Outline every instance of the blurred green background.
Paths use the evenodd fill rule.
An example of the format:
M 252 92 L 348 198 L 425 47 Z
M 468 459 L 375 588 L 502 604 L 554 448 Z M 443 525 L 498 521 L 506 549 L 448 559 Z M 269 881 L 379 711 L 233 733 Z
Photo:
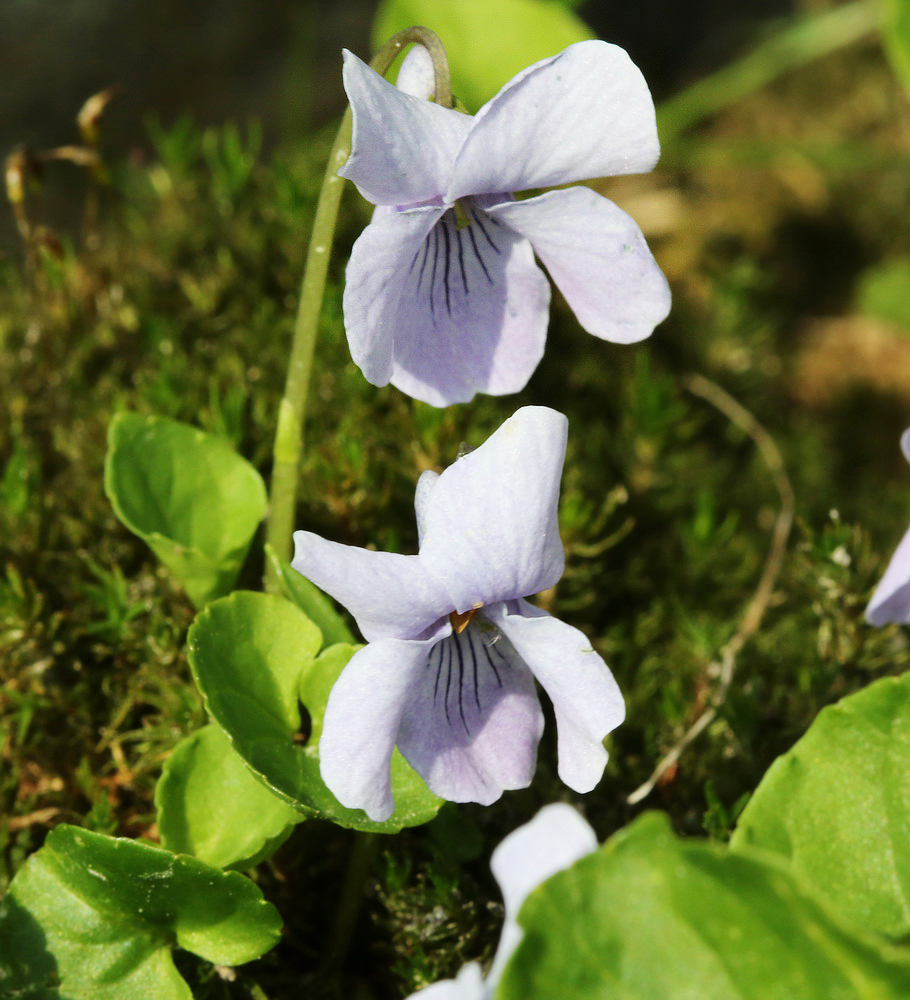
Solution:
M 6 0 L 0 6 L 0 151 L 4 156 L 20 141 L 37 150 L 76 140 L 72 119 L 86 97 L 115 84 L 121 88 L 105 117 L 104 146 L 115 157 L 148 155 L 150 148 L 145 122 L 150 113 L 167 125 L 186 112 L 201 126 L 256 119 L 261 125 L 267 150 L 282 142 L 293 143 L 341 112 L 344 99 L 340 76 L 340 51 L 346 46 L 366 58 L 377 0 L 98 0 Z M 667 0 L 645 0 L 633 6 L 613 0 L 593 0 L 573 5 L 597 35 L 626 47 L 644 72 L 657 98 L 667 96 L 747 47 L 773 19 L 812 4 L 790 0 L 694 0 L 684 5 Z M 65 170 L 47 195 L 49 216 L 72 227 L 77 182 Z M 10 249 L 13 229 L 8 213 L 0 213 L 0 249 Z M 508 38 L 497 38 L 497 44 L 508 54 Z

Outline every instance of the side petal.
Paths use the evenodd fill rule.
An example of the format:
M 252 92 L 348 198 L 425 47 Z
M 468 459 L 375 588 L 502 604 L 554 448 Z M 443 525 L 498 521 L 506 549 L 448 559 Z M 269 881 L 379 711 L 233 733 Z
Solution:
M 318 747 L 321 775 L 328 788 L 345 807 L 363 809 L 372 820 L 382 823 L 395 811 L 391 786 L 391 755 L 397 739 L 400 721 L 407 707 L 414 684 L 422 678 L 431 641 L 384 639 L 369 644 L 354 654 L 334 685 L 328 700 Z
M 421 542 L 425 533 L 425 512 L 429 496 L 435 486 L 440 475 L 433 470 L 426 470 L 419 477 L 415 492 L 415 509 L 419 541 Z
M 445 588 L 456 611 L 464 613 L 473 607 L 533 594 L 554 585 L 562 575 L 564 554 L 558 530 L 557 511 L 561 475 L 565 455 L 568 421 L 564 415 L 546 407 L 522 407 L 484 443 L 443 471 L 425 505 L 423 538 L 419 558 L 429 574 Z
M 547 279 L 536 263 L 529 243 L 472 207 L 470 226 L 457 227 L 453 212 L 435 208 L 419 208 L 380 217 L 367 228 L 355 244 L 348 267 L 344 303 L 345 322 L 352 356 L 370 382 L 381 385 L 389 381 L 408 395 L 437 406 L 466 401 L 480 391 L 498 395 L 522 389 L 542 356 L 545 341 L 550 293 Z
M 447 593 L 422 567 L 418 557 L 369 550 L 326 540 L 310 532 L 300 531 L 294 533 L 295 553 L 291 566 L 343 605 L 355 618 L 362 634 L 370 642 L 382 638 L 412 639 L 419 636 L 451 611 L 451 601 Z
M 402 205 L 425 201 L 442 195 L 448 186 L 453 163 L 471 127 L 471 117 L 413 96 L 394 87 L 352 53 L 345 49 L 343 76 L 345 89 L 353 112 L 353 139 L 351 156 L 338 173 L 354 182 L 365 198 L 375 204 Z
M 491 804 L 506 790 L 527 787 L 532 780 L 536 764 L 536 749 L 543 730 L 543 719 L 532 675 L 501 635 L 485 623 L 473 622 L 459 634 L 453 632 L 432 647 L 419 683 L 411 686 L 398 734 L 398 748 L 435 794 L 451 801 Z
M 654 104 L 643 76 L 622 48 L 600 41 L 584 41 L 570 46 L 559 55 L 533 65 L 514 78 L 479 111 L 455 163 L 446 199 L 451 202 L 466 195 L 552 186 L 589 178 L 643 172 L 652 169 L 659 155 Z
M 489 214 L 529 240 L 585 330 L 605 340 L 620 343 L 632 343 L 648 337 L 669 312 L 671 301 L 669 285 L 653 257 L 637 223 L 616 205 L 588 188 L 578 187 L 546 193 L 528 200 L 501 203 L 488 209 Z
M 555 710 L 558 734 L 558 773 L 563 782 L 578 792 L 590 792 L 599 781 L 608 758 L 603 742 L 604 737 L 621 723 L 625 716 L 624 701 L 617 684 L 605 662 L 592 648 L 583 633 L 524 601 L 514 601 L 507 607 L 496 607 L 487 616 L 500 628 L 548 694 Z
M 910 622 L 910 530 L 908 530 L 893 555 L 883 577 L 876 588 L 865 612 L 866 621 L 871 625 L 880 626 L 892 623 L 903 623 Z
M 499 944 L 487 981 L 491 989 L 495 986 L 506 963 L 521 939 L 522 932 L 517 922 L 517 915 L 527 895 L 545 880 L 597 849 L 597 840 L 594 831 L 577 810 L 564 803 L 555 803 L 542 808 L 531 821 L 513 831 L 494 850 L 491 860 L 491 868 L 503 894 L 505 906 L 505 920 Z
M 403 317 L 420 326 L 426 321 L 418 303 L 409 301 L 407 295 L 413 293 L 415 260 L 424 247 L 425 241 L 443 213 L 443 208 L 422 207 L 401 212 L 387 209 L 376 210 L 372 221 L 354 243 L 347 267 L 343 301 L 344 322 L 352 358 L 370 383 L 379 386 L 387 385 L 394 371 L 395 340 Z

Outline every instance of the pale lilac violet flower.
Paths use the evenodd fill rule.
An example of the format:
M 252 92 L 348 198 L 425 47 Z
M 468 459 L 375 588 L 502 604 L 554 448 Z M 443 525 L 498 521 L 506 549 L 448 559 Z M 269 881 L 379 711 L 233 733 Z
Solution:
M 555 190 L 517 201 L 512 193 L 599 177 L 652 170 L 659 153 L 653 102 L 644 78 L 623 49 L 601 41 L 584 41 L 522 71 L 472 117 L 425 100 L 429 87 L 425 62 L 406 65 L 401 85 L 414 93 L 394 87 L 350 52 L 344 54 L 344 83 L 353 111 L 353 148 L 341 171 L 376 208 L 372 221 L 354 245 L 347 270 L 343 306 L 351 355 L 371 384 L 392 384 L 411 396 L 437 406 L 469 400 L 476 393 L 505 394 L 523 389 L 542 356 L 548 323 L 549 284 L 534 259 L 535 252 L 586 330 L 605 340 L 626 344 L 646 338 L 669 311 L 670 292 L 637 224 L 615 204 L 586 187 Z
M 883 577 L 873 594 L 865 613 L 866 620 L 872 625 L 879 626 L 891 623 L 910 623 L 910 529 L 905 534 L 894 553 Z M 905 457 L 910 463 L 910 428 L 902 434 L 900 445 Z
M 558 803 L 545 807 L 528 823 L 509 834 L 494 851 L 490 865 L 502 892 L 505 905 L 505 920 L 499 944 L 488 976 L 484 980 L 479 964 L 471 962 L 464 966 L 455 979 L 438 982 L 412 995 L 416 1000 L 488 1000 L 492 997 L 507 962 L 523 937 L 516 916 L 528 894 L 547 879 L 570 866 L 597 848 L 597 840 L 592 829 L 576 810 L 566 804 Z
M 523 600 L 554 585 L 563 573 L 564 555 L 556 522 L 559 487 L 566 446 L 567 420 L 562 414 L 544 407 L 525 407 L 508 420 L 484 443 L 439 474 L 427 470 L 418 481 L 415 500 L 420 554 L 407 556 L 347 546 L 297 531 L 292 566 L 350 610 L 368 644 L 353 656 L 330 692 L 319 748 L 322 779 L 344 806 L 363 809 L 372 820 L 385 821 L 394 811 L 389 762 L 395 745 L 436 795 L 453 801 L 491 804 L 506 790 L 525 787 L 532 781 L 543 720 L 535 685 L 536 677 L 553 702 L 558 730 L 559 777 L 574 790 L 587 793 L 600 781 L 607 758 L 602 739 L 624 719 L 623 699 L 609 669 L 581 632 Z

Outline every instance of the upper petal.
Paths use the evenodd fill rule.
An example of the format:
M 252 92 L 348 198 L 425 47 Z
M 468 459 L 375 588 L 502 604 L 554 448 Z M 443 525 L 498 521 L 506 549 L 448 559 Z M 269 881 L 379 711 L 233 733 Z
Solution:
M 383 822 L 395 811 L 391 787 L 391 757 L 397 738 L 401 718 L 406 709 L 413 685 L 423 672 L 428 650 L 435 640 L 417 641 L 383 639 L 369 644 L 355 653 L 332 688 L 327 705 L 318 747 L 321 775 L 326 785 L 345 807 L 363 809 L 373 821 Z
M 905 623 L 910 621 L 910 530 L 908 530 L 893 555 L 883 577 L 876 588 L 865 612 L 866 621 L 871 625 L 880 626 L 891 623 Z
M 603 738 L 621 723 L 625 716 L 624 701 L 617 684 L 605 662 L 593 649 L 583 633 L 524 601 L 516 601 L 505 607 L 494 608 L 487 615 L 503 632 L 548 694 L 555 710 L 558 734 L 558 773 L 563 782 L 578 792 L 587 792 L 593 789 L 602 776 L 608 757 L 603 745 Z
M 542 808 L 531 821 L 513 831 L 496 847 L 491 859 L 491 869 L 502 891 L 505 904 L 505 920 L 499 944 L 487 982 L 490 989 L 494 987 L 508 959 L 521 939 L 522 932 L 517 922 L 517 915 L 527 895 L 545 880 L 596 849 L 597 841 L 594 831 L 577 810 L 564 803 L 555 803 Z
M 549 192 L 527 200 L 499 204 L 488 209 L 489 214 L 528 239 L 584 328 L 596 336 L 616 343 L 631 343 L 648 337 L 669 312 L 672 297 L 667 281 L 652 255 L 637 223 L 614 203 L 584 186 Z
M 557 509 L 568 422 L 564 415 L 546 407 L 521 407 L 485 443 L 444 470 L 425 504 L 424 535 L 418 558 L 431 576 L 445 588 L 456 611 L 465 612 L 473 607 L 536 593 L 555 584 L 563 572 L 564 554 L 558 530 Z
M 355 618 L 362 634 L 369 641 L 385 637 L 408 639 L 416 638 L 451 611 L 451 601 L 447 593 L 425 570 L 417 557 L 369 550 L 326 540 L 310 532 L 294 532 L 295 553 L 291 566 L 344 605 Z
M 448 202 L 470 194 L 525 190 L 590 178 L 648 171 L 656 164 L 659 154 L 654 105 L 646 81 L 623 49 L 602 41 L 584 41 L 572 45 L 557 56 L 537 63 L 516 76 L 490 101 L 481 108 L 457 158 L 447 196 Z
M 428 101 L 435 97 L 435 72 L 432 58 L 428 50 L 421 44 L 415 44 L 409 50 L 401 63 L 396 82 L 396 88 L 421 100 Z
M 501 634 L 476 618 L 460 633 L 452 632 L 432 647 L 421 675 L 409 689 L 408 703 L 401 719 L 397 741 L 400 751 L 436 795 L 452 801 L 491 804 L 506 790 L 528 787 L 536 768 L 536 753 L 544 722 L 532 675 Z
M 348 269 L 344 301 L 345 323 L 353 358 L 373 384 L 391 383 L 415 398 L 439 407 L 471 399 L 477 392 L 510 393 L 523 388 L 543 353 L 548 318 L 549 286 L 527 242 L 474 207 L 469 207 L 472 223 L 463 229 L 455 224 L 454 213 L 437 208 L 421 208 L 388 214 L 374 221 L 355 243 Z
M 375 204 L 402 205 L 425 201 L 442 195 L 448 186 L 454 161 L 471 125 L 471 117 L 413 96 L 394 87 L 352 53 L 345 49 L 343 77 L 345 89 L 353 112 L 353 141 L 351 156 L 338 173 L 354 182 L 364 197 Z

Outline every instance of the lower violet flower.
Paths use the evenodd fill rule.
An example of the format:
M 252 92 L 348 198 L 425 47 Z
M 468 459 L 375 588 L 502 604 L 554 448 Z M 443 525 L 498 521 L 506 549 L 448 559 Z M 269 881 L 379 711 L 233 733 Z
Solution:
M 576 810 L 566 804 L 558 803 L 545 807 L 528 823 L 509 834 L 494 851 L 490 865 L 502 892 L 505 905 L 505 919 L 501 938 L 488 976 L 484 979 L 479 965 L 474 962 L 466 964 L 455 979 L 438 982 L 412 995 L 420 1000 L 490 1000 L 506 964 L 523 936 L 516 918 L 525 899 L 532 890 L 558 872 L 564 870 L 597 848 L 597 840 L 592 829 Z
M 870 624 L 879 626 L 891 623 L 910 623 L 910 529 L 905 534 L 894 553 L 883 577 L 873 595 L 866 610 L 866 619 Z M 901 440 L 901 448 L 907 460 L 910 461 L 910 428 L 903 433 Z
M 525 407 L 508 420 L 485 443 L 439 474 L 424 471 L 417 485 L 415 502 L 420 543 L 418 556 L 378 552 L 327 541 L 309 532 L 296 532 L 293 567 L 348 607 L 368 643 L 352 657 L 330 694 L 319 749 L 323 780 L 344 806 L 363 809 L 375 821 L 385 821 L 394 811 L 389 762 L 395 745 L 437 795 L 453 801 L 495 802 L 504 790 L 527 787 L 533 776 L 543 719 L 535 686 L 536 677 L 553 702 L 558 730 L 559 776 L 575 791 L 588 792 L 599 782 L 607 759 L 602 739 L 624 719 L 624 700 L 607 666 L 582 633 L 523 599 L 555 585 L 563 573 L 564 556 L 557 524 L 559 484 L 565 454 L 567 419 L 546 407 Z

